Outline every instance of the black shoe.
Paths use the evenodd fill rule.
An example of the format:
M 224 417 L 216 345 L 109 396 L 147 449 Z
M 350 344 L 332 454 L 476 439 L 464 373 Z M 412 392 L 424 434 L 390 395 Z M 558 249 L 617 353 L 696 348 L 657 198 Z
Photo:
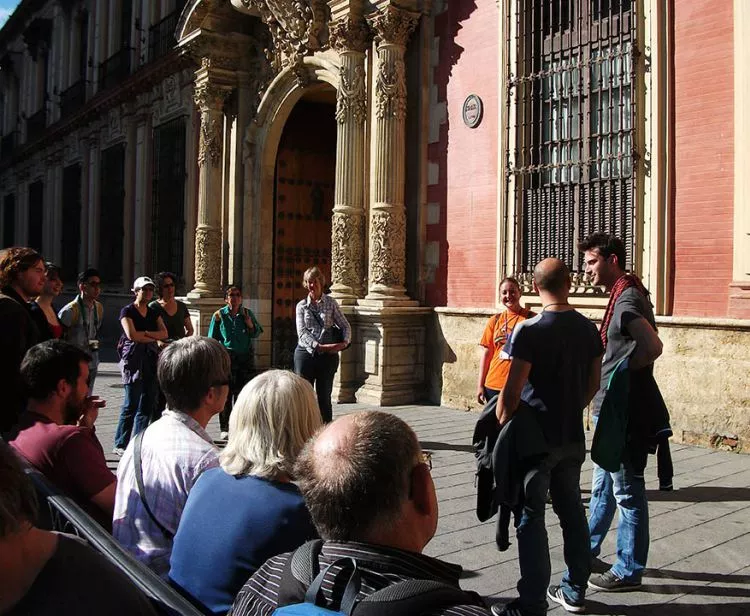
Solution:
M 518 605 L 517 601 L 514 601 L 507 604 L 493 604 L 490 609 L 492 614 L 495 616 L 528 616 L 526 612 Z
M 561 605 L 567 612 L 576 613 L 585 613 L 585 605 L 583 601 L 575 602 L 566 596 L 561 586 L 557 585 L 548 586 L 547 595 L 549 599 Z
M 620 592 L 633 590 L 641 587 L 641 582 L 629 581 L 620 578 L 610 570 L 600 575 L 595 575 L 591 576 L 588 582 L 588 587 L 595 590 L 607 592 Z
M 671 483 L 666 483 L 664 484 L 660 483 L 659 488 L 660 491 L 673 491 L 673 483 L 669 482 Z
M 610 565 L 599 558 L 591 556 L 591 573 L 596 574 L 601 574 L 607 572 L 611 567 Z

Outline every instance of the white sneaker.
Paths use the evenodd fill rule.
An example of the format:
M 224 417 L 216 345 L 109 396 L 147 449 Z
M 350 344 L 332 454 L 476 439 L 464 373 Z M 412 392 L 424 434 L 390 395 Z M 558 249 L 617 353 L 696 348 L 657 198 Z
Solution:
M 116 446 L 113 450 L 113 454 L 118 455 L 116 456 L 121 456 L 125 453 L 125 449 L 117 447 Z
M 226 431 L 222 431 L 219 436 L 219 440 L 228 440 L 228 432 Z

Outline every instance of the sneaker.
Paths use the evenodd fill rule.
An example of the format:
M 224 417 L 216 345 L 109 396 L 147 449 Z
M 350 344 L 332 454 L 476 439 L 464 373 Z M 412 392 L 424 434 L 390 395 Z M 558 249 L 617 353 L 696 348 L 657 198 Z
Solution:
M 671 483 L 665 484 L 661 484 L 660 482 L 659 489 L 661 491 L 673 491 L 673 483 L 669 482 Z
M 505 604 L 500 604 L 500 603 L 492 605 L 490 609 L 492 614 L 495 616 L 527 616 L 526 612 L 520 607 L 516 601 Z
M 572 600 L 565 595 L 561 586 L 557 585 L 548 586 L 547 595 L 549 599 L 561 605 L 566 611 L 574 613 L 585 613 L 585 605 L 583 601 L 576 602 Z
M 124 448 L 116 447 L 112 450 L 112 453 L 118 456 L 121 456 L 125 453 L 125 449 Z
M 219 436 L 219 440 L 228 440 L 228 432 L 226 431 L 222 431 Z
M 591 572 L 595 574 L 601 574 L 606 572 L 610 570 L 611 565 L 597 557 L 591 556 Z
M 628 581 L 619 577 L 610 570 L 600 575 L 595 575 L 591 576 L 588 582 L 588 587 L 595 590 L 607 592 L 619 592 L 637 589 L 641 587 L 641 581 Z

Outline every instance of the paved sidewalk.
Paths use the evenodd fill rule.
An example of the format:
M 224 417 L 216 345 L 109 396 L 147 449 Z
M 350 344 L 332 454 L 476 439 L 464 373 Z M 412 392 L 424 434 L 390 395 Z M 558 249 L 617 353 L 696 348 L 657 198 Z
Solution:
M 750 457 L 673 444 L 672 451 L 675 467 L 675 492 L 659 492 L 655 469 L 655 458 L 651 458 L 647 476 L 651 523 L 651 542 L 649 566 L 641 591 L 611 594 L 591 592 L 587 597 L 588 614 L 629 616 L 682 616 L 691 615 L 750 616 Z M 492 601 L 505 602 L 514 598 L 518 572 L 517 548 L 513 538 L 507 552 L 497 552 L 494 540 L 494 520 L 481 525 L 475 517 L 474 458 L 469 445 L 476 414 L 432 406 L 404 406 L 385 409 L 403 418 L 415 429 L 425 450 L 433 453 L 433 473 L 440 505 L 440 520 L 436 536 L 426 549 L 426 553 L 464 566 L 463 587 L 477 591 Z M 117 364 L 103 363 L 94 391 L 109 402 L 97 421 L 97 431 L 112 467 L 116 466 L 117 458 L 111 454 L 114 432 L 123 395 Z M 556 516 L 549 507 L 547 517 L 554 583 L 564 571 L 561 535 Z M 582 491 L 587 505 L 591 484 L 591 462 L 587 459 L 582 476 Z M 603 546 L 602 559 L 611 563 L 615 549 L 613 530 Z M 365 409 L 364 404 L 336 405 L 334 415 L 340 415 Z M 212 436 L 218 436 L 218 417 L 208 426 Z M 566 613 L 556 605 L 550 612 L 559 615 Z

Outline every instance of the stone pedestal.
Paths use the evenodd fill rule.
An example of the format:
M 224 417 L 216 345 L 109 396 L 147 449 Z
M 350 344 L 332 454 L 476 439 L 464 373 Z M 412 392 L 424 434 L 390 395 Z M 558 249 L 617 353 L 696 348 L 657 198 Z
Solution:
M 424 354 L 427 319 L 432 312 L 431 308 L 418 307 L 358 306 L 345 309 L 353 330 L 353 345 L 341 356 L 341 364 L 335 385 L 334 399 L 340 402 L 355 402 L 386 406 L 409 404 L 425 399 L 425 359 Z
M 195 334 L 204 336 L 208 335 L 210 320 L 214 312 L 223 307 L 225 303 L 222 298 L 208 298 L 192 297 L 190 295 L 179 299 L 187 305 Z

